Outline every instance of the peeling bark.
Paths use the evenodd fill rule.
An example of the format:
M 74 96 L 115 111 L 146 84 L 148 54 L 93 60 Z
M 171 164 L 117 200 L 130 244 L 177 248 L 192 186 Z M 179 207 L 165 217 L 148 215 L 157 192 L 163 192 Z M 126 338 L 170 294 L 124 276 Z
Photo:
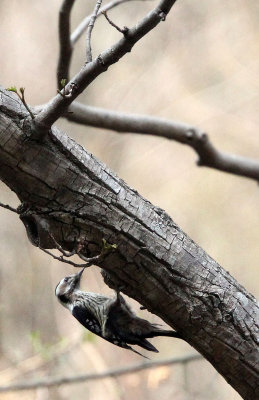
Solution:
M 14 94 L 1 90 L 0 95 L 0 177 L 17 195 L 21 201 L 20 218 L 26 228 L 29 238 L 34 245 L 49 248 L 55 247 L 49 232 L 64 249 L 71 250 L 75 245 L 75 241 L 84 238 L 88 241 L 84 249 L 85 256 L 94 256 L 100 251 L 103 237 L 108 242 L 117 245 L 117 250 L 109 254 L 99 264 L 103 271 L 105 281 L 111 287 L 123 287 L 122 291 L 139 302 L 182 334 L 187 341 L 209 360 L 212 364 L 239 393 L 244 399 L 255 400 L 259 397 L 258 308 L 254 298 L 208 255 L 183 232 L 164 211 L 154 206 L 129 187 L 102 163 L 63 133 L 54 127 L 42 141 L 35 141 L 32 134 L 33 128 L 27 112 Z

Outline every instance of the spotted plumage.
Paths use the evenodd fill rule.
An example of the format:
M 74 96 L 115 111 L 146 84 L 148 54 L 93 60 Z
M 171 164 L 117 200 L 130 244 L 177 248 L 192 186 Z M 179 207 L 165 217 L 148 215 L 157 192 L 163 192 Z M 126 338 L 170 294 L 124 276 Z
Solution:
M 63 278 L 57 286 L 55 292 L 57 297 L 63 306 L 70 310 L 73 316 L 86 328 L 93 333 L 101 337 L 117 346 L 131 350 L 138 354 L 142 355 L 129 345 L 137 345 L 149 351 L 159 352 L 147 339 L 157 336 L 168 336 L 181 338 L 180 334 L 171 330 L 163 330 L 156 325 L 136 316 L 132 311 L 122 296 L 117 291 L 115 297 L 109 297 L 90 292 L 85 292 L 80 290 L 80 282 L 83 271 L 82 269 L 79 273 Z

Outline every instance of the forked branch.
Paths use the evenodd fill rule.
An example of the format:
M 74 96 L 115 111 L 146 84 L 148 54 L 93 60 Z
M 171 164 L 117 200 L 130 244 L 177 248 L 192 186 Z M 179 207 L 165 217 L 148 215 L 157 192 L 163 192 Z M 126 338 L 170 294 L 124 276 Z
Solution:
M 92 15 L 87 16 L 78 26 L 70 36 L 70 19 L 72 8 L 74 4 L 75 0 L 63 0 L 59 13 L 59 46 L 60 46 L 58 63 L 57 68 L 57 86 L 59 90 L 63 89 L 65 83 L 69 82 L 69 72 L 73 50 L 75 44 L 82 35 L 87 29 L 91 21 Z M 134 0 L 114 0 L 102 7 L 98 12 L 96 18 L 103 14 L 102 13 L 107 11 L 123 3 L 130 1 L 136 1 Z
M 119 61 L 126 53 L 131 51 L 132 47 L 143 37 L 154 28 L 162 21 L 164 21 L 166 16 L 176 1 L 177 0 L 161 0 L 158 6 L 155 8 L 147 15 L 134 27 L 128 30 L 127 35 L 125 36 L 114 45 L 102 53 L 94 60 L 86 64 L 81 70 L 66 86 L 64 90 L 64 96 L 58 95 L 52 99 L 35 119 L 35 126 L 40 130 L 44 130 L 47 132 L 54 122 L 62 116 L 66 111 L 68 107 L 89 84 L 95 80 L 97 76 L 98 76 L 109 68 L 113 64 Z M 70 92 L 70 96 L 66 96 L 66 91 Z
M 82 21 L 72 33 L 70 38 L 72 46 L 76 45 L 75 44 L 80 38 L 86 30 L 88 26 L 91 19 L 91 15 L 83 19 Z M 108 11 L 122 4 L 127 2 L 140 1 L 147 1 L 145 0 L 113 0 L 106 4 L 98 11 L 97 18 L 103 13 Z

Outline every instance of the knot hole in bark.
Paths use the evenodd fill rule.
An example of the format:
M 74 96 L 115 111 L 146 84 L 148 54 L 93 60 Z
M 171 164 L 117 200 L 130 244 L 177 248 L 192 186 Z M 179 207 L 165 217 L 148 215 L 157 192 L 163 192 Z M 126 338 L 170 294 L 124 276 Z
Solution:
M 19 216 L 24 225 L 26 230 L 27 235 L 30 241 L 34 246 L 38 247 L 42 247 L 46 249 L 54 248 L 56 247 L 50 235 L 51 231 L 55 237 L 57 234 L 55 230 L 57 230 L 57 224 L 51 224 L 51 221 L 41 215 L 38 215 L 33 213 L 27 214 L 25 213 Z M 58 234 L 60 234 L 60 229 L 58 229 Z
M 37 223 L 33 216 L 21 216 L 20 218 L 24 225 L 26 229 L 27 235 L 30 241 L 34 246 L 38 247 L 39 243 L 39 235 Z

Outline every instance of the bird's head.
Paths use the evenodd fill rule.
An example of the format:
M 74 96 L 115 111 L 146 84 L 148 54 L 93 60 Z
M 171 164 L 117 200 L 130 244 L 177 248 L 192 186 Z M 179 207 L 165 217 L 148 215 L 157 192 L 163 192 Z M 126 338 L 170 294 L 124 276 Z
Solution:
M 80 285 L 81 277 L 83 273 L 85 268 L 84 267 L 81 271 L 75 274 L 66 277 L 61 280 L 56 287 L 55 292 L 56 295 L 60 302 L 64 305 L 70 302 L 71 301 L 71 297 L 75 290 L 80 288 Z

